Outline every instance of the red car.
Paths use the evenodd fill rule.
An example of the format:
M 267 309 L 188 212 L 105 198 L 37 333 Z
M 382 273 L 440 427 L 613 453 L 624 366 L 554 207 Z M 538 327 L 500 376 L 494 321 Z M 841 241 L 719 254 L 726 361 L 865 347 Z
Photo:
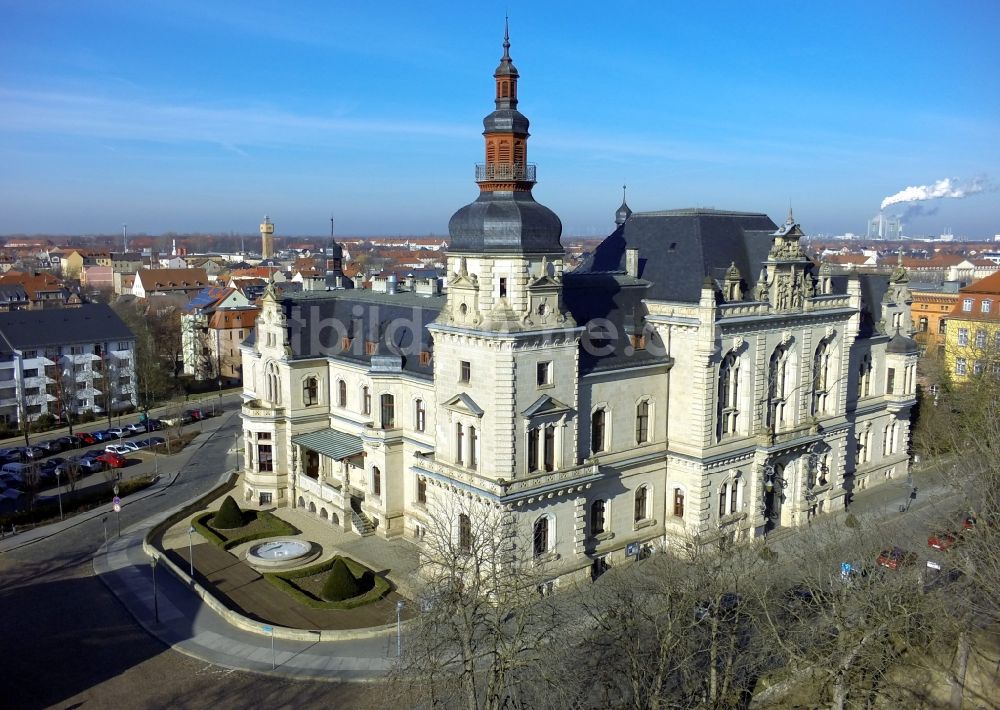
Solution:
M 942 551 L 946 551 L 955 545 L 958 541 L 958 537 L 957 533 L 943 531 L 935 534 L 928 538 L 928 543 L 929 547 Z
M 91 433 L 87 432 L 80 432 L 75 435 L 86 445 L 91 445 L 97 443 L 97 441 Z
M 111 468 L 123 468 L 126 464 L 126 459 L 121 455 L 111 452 L 106 452 L 94 458 L 106 464 Z
M 876 564 L 891 569 L 896 570 L 905 566 L 912 565 L 916 560 L 916 555 L 903 549 L 898 547 L 882 550 L 876 560 Z

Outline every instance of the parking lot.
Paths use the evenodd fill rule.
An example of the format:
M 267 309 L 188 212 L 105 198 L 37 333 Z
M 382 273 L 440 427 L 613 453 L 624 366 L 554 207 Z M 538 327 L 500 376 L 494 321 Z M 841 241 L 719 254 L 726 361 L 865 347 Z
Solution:
M 27 446 L 0 448 L 0 515 L 24 510 L 34 503 L 71 491 L 106 482 L 110 477 L 117 480 L 148 473 L 150 466 L 142 464 L 151 462 L 155 473 L 158 456 L 175 453 L 182 441 L 183 427 L 207 418 L 211 413 L 199 408 L 193 408 L 169 418 L 141 421 L 106 429 L 90 429 L 36 441 Z M 105 473 L 96 478 L 95 473 Z

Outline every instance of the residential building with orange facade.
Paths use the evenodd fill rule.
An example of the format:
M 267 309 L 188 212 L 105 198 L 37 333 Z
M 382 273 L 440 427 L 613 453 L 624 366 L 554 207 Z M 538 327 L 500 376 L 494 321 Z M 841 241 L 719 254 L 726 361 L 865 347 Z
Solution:
M 945 343 L 947 318 L 958 300 L 958 284 L 951 284 L 956 287 L 949 291 L 947 283 L 939 286 L 921 285 L 914 284 L 912 291 L 911 317 L 916 331 L 914 337 L 921 349 L 921 353 L 941 354 Z

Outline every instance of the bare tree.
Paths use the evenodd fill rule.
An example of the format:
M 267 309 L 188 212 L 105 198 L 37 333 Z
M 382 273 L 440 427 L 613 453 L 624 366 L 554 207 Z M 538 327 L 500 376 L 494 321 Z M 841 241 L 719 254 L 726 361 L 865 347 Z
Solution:
M 391 693 L 404 696 L 408 707 L 463 707 L 471 710 L 527 707 L 534 694 L 533 673 L 545 660 L 559 617 L 549 599 L 541 597 L 538 586 L 544 579 L 544 572 L 527 553 L 530 548 L 518 534 L 513 516 L 501 508 L 464 498 L 447 503 L 432 503 L 423 543 L 421 612 L 413 621 L 407 636 L 407 646 L 391 682 Z

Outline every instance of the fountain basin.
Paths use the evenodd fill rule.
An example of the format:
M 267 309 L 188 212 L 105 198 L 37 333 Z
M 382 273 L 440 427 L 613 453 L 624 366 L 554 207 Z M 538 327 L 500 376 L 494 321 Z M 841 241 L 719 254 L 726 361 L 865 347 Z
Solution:
M 247 551 L 245 556 L 248 563 L 257 568 L 272 569 L 278 569 L 299 566 L 308 562 L 319 556 L 320 548 L 312 542 L 294 539 L 275 539 L 254 544 Z

